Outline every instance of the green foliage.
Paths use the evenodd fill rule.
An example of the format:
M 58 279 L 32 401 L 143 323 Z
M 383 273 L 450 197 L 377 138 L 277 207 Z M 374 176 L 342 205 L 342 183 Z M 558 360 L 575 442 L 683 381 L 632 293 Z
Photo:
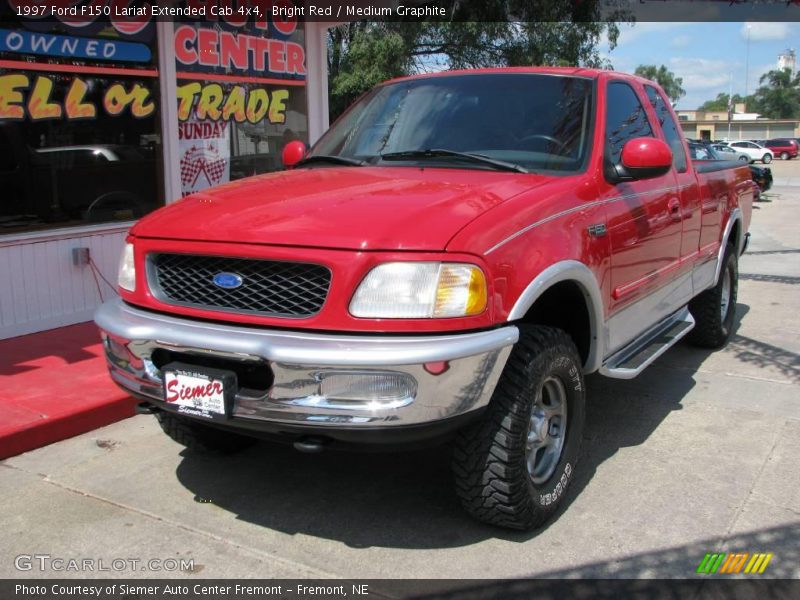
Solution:
M 698 110 L 713 112 L 711 111 L 727 111 L 728 109 L 729 94 L 725 93 L 719 93 L 715 99 L 704 102 L 699 108 Z M 736 104 L 743 103 L 746 105 L 747 110 L 753 112 L 752 108 L 755 104 L 755 100 L 753 95 L 750 95 L 745 98 L 739 94 L 734 94 L 732 100 L 731 106 L 735 106 Z
M 598 47 L 604 35 L 608 38 L 610 48 L 614 49 L 619 33 L 617 22 L 600 19 L 600 0 L 585 0 L 581 2 L 531 2 L 524 0 L 442 0 L 449 16 L 455 6 L 455 19 L 446 21 L 398 22 L 357 22 L 340 25 L 329 31 L 328 44 L 329 88 L 331 117 L 335 118 L 360 95 L 379 82 L 398 76 L 446 69 L 533 65 L 585 66 L 603 68 L 612 68 L 608 59 L 600 55 Z M 625 13 L 620 12 L 613 14 L 617 21 L 625 19 Z
M 412 61 L 409 44 L 400 32 L 392 30 L 383 23 L 352 23 L 335 28 L 329 32 L 329 82 L 330 110 L 332 118 L 341 113 L 352 101 L 381 81 L 408 74 Z
M 793 76 L 788 68 L 781 70 L 773 70 L 763 75 L 760 79 L 761 86 L 757 89 L 754 95 L 755 103 L 754 110 L 763 116 L 772 119 L 800 119 L 800 74 Z
M 661 64 L 658 68 L 654 65 L 639 65 L 635 70 L 634 74 L 658 83 L 662 88 L 673 105 L 682 97 L 685 95 L 685 91 L 682 87 L 682 78 L 676 77 L 674 73 Z

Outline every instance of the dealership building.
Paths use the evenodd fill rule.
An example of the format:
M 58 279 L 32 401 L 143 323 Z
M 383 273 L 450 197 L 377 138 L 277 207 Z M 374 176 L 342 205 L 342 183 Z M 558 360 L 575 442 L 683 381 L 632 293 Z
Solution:
M 132 222 L 156 208 L 207 187 L 280 168 L 280 150 L 288 140 L 315 141 L 328 125 L 326 42 L 327 25 L 284 17 L 208 17 L 174 22 L 110 16 L 88 19 L 19 17 L 9 1 L 0 8 L 0 282 L 0 340 L 90 320 L 99 302 L 114 295 L 118 255 Z

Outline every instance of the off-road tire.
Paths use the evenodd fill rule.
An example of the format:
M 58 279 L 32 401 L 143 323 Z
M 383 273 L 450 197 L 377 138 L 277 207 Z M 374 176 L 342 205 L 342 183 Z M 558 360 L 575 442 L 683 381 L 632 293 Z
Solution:
M 585 417 L 585 387 L 579 354 L 571 338 L 563 331 L 549 327 L 520 325 L 520 340 L 513 348 L 490 403 L 480 420 L 459 432 L 454 445 L 452 465 L 457 493 L 466 511 L 480 521 L 507 528 L 529 530 L 543 525 L 563 504 L 566 490 L 574 477 Z M 533 408 L 546 381 L 552 382 L 554 378 L 562 383 L 567 407 L 565 437 L 558 460 L 551 475 L 540 483 L 535 483 L 528 471 L 526 449 Z
M 762 161 L 765 164 L 767 164 L 771 162 L 772 160 L 772 155 L 768 153 L 763 156 Z
M 701 347 L 715 349 L 720 348 L 727 343 L 732 333 L 736 310 L 736 305 L 738 289 L 738 267 L 737 252 L 732 244 L 728 244 L 725 252 L 718 282 L 715 286 L 701 293 L 689 303 L 689 309 L 696 322 L 694 329 L 687 336 L 688 341 L 694 345 Z M 727 271 L 729 278 L 729 294 L 727 310 L 723 318 L 722 309 L 725 275 Z
M 222 454 L 230 454 L 244 449 L 257 442 L 255 438 L 226 431 L 199 423 L 191 419 L 160 410 L 155 415 L 163 431 L 173 440 L 191 450 L 202 452 Z

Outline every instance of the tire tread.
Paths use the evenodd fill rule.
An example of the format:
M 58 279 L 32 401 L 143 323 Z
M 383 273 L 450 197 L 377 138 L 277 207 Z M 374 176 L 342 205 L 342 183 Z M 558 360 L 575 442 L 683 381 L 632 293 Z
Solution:
M 229 454 L 242 450 L 256 443 L 257 439 L 247 436 L 238 434 L 207 426 L 201 423 L 196 423 L 186 418 L 163 411 L 159 411 L 154 415 L 165 434 L 176 442 L 191 450 L 208 453 Z
M 536 360 L 566 353 L 571 356 L 577 365 L 581 364 L 575 345 L 569 336 L 561 330 L 548 327 L 520 325 L 520 338 L 511 353 L 486 414 L 482 420 L 459 432 L 453 449 L 452 466 L 457 494 L 467 512 L 480 521 L 503 527 L 525 530 L 540 526 L 550 517 L 559 503 L 555 502 L 547 510 L 535 505 L 531 498 L 528 481 L 520 439 L 526 437 L 528 424 L 528 406 L 523 398 L 530 376 L 531 363 Z

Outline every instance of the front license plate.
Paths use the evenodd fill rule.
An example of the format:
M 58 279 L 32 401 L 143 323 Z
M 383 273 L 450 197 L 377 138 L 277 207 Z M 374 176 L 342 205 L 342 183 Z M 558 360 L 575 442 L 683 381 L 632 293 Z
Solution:
M 236 387 L 236 377 L 235 372 L 190 365 L 173 362 L 163 367 L 165 401 L 170 408 L 186 415 L 210 418 L 225 418 L 229 413 L 229 409 Z

